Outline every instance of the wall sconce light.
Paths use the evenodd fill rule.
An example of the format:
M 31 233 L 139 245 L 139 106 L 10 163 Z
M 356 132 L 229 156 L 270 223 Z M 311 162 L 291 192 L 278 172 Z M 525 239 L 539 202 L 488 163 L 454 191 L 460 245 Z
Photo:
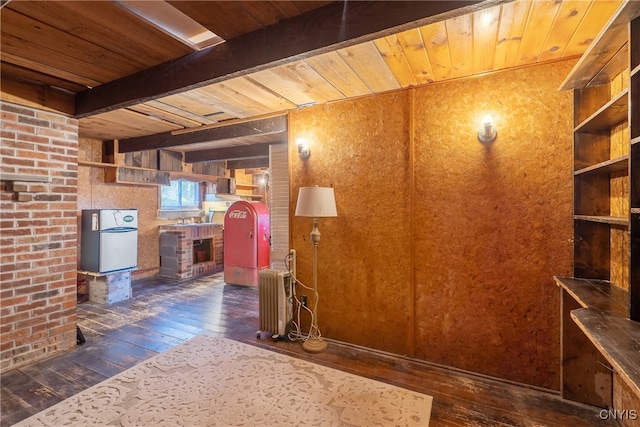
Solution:
M 497 132 L 493 124 L 492 117 L 488 115 L 483 118 L 482 127 L 478 133 L 478 138 L 481 143 L 491 143 L 495 141 L 497 137 Z
M 310 154 L 310 151 L 307 140 L 304 138 L 298 138 L 296 141 L 297 146 L 298 150 L 298 153 L 301 159 L 305 160 L 309 158 Z

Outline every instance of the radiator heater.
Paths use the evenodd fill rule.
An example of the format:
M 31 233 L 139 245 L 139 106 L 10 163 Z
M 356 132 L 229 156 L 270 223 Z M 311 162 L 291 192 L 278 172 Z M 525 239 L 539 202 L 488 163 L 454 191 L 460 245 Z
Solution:
M 259 271 L 259 307 L 260 331 L 282 336 L 288 334 L 290 321 L 293 315 L 291 279 L 290 275 L 288 271 L 269 269 L 263 269 Z

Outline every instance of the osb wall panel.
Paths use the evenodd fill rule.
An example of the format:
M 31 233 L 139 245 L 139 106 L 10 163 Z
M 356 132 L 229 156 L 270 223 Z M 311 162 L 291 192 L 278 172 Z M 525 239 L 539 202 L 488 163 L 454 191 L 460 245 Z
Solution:
M 289 139 L 292 176 L 291 211 L 291 245 L 298 253 L 298 276 L 307 286 L 312 286 L 312 248 L 309 238 L 313 219 L 294 216 L 299 187 L 316 185 L 334 187 L 338 218 L 320 218 L 319 229 L 322 235 L 318 252 L 319 325 L 323 335 L 335 339 L 401 354 L 407 354 L 411 343 L 410 312 L 411 302 L 410 263 L 409 172 L 408 91 L 306 108 L 291 113 Z M 311 157 L 303 162 L 295 150 L 295 139 L 305 136 L 310 142 Z
M 157 219 L 157 212 L 159 204 L 158 187 L 150 186 L 127 185 L 104 182 L 104 169 L 93 167 L 79 166 L 78 171 L 79 180 L 78 191 L 78 216 L 82 209 L 119 209 L 134 208 L 138 209 L 139 220 L 138 243 L 138 271 L 133 273 L 137 278 L 155 273 L 159 265 L 159 226 L 168 223 Z M 98 140 L 80 139 L 79 160 L 100 162 L 102 150 L 102 142 Z M 80 249 L 77 255 L 80 256 Z
M 552 279 L 552 275 L 570 275 L 572 252 L 572 123 L 572 93 L 557 90 L 574 62 L 563 62 L 416 89 L 416 195 L 416 275 L 416 356 L 429 361 L 520 382 L 553 389 L 559 389 L 559 292 Z M 481 145 L 476 136 L 484 114 L 492 114 L 499 138 L 491 145 Z

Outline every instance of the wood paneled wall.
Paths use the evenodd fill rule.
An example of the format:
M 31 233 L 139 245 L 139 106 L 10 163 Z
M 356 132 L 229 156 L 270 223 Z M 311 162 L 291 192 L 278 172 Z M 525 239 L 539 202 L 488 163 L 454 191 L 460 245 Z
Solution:
M 292 181 L 292 247 L 298 251 L 298 276 L 306 283 L 311 283 L 311 219 L 293 217 L 298 188 L 307 185 L 334 186 L 339 217 L 320 219 L 319 274 L 319 324 L 324 336 L 484 374 L 551 389 L 559 389 L 559 291 L 551 277 L 556 274 L 570 274 L 572 249 L 572 115 L 571 93 L 556 90 L 575 62 L 566 61 L 557 63 L 303 109 L 291 114 L 290 141 L 302 135 L 311 140 L 311 156 L 306 162 L 299 159 L 291 141 Z M 492 114 L 499 136 L 491 146 L 482 145 L 476 138 L 484 114 Z

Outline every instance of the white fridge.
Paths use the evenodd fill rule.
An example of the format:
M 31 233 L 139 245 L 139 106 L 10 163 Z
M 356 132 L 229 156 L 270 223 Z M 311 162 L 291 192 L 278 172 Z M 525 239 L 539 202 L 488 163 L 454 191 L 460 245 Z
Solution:
M 106 273 L 129 270 L 137 268 L 138 218 L 138 209 L 95 209 L 82 211 L 81 226 L 81 270 L 100 273 Z

